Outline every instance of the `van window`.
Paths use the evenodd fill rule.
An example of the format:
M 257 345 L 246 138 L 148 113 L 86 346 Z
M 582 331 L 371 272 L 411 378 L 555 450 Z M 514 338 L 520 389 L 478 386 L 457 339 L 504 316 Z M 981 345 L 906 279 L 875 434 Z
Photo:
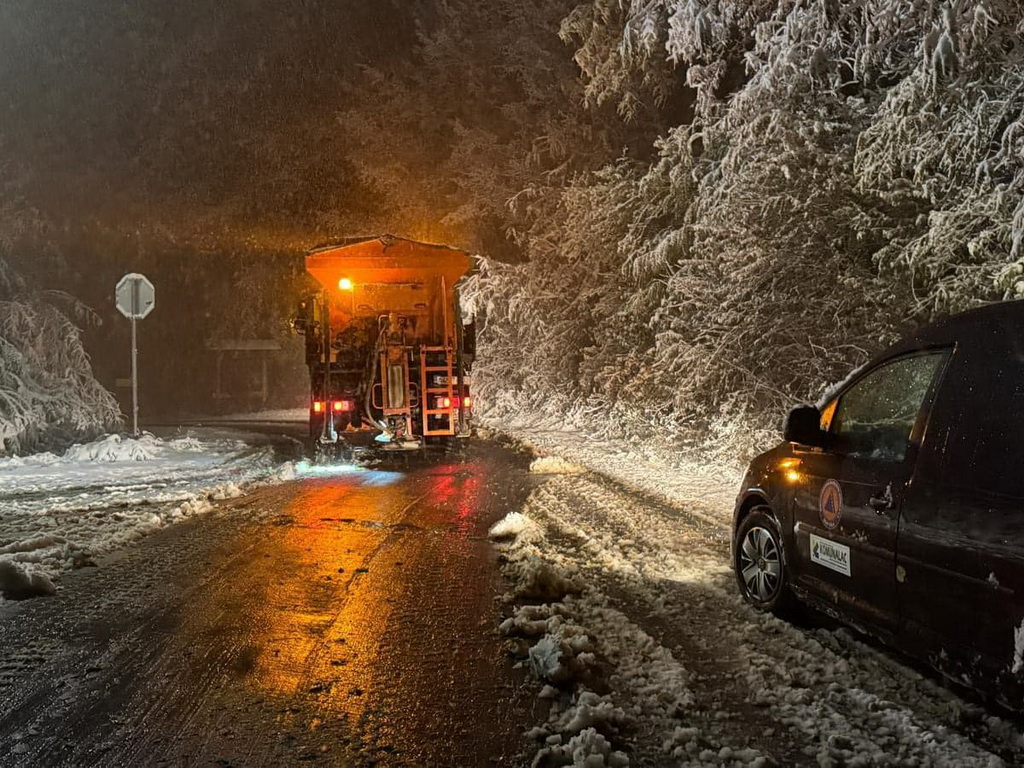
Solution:
M 945 352 L 933 352 L 901 358 L 876 368 L 842 394 L 838 401 L 831 424 L 832 434 L 836 436 L 837 449 L 844 455 L 898 463 L 904 460 L 916 422 L 937 370 L 945 356 Z

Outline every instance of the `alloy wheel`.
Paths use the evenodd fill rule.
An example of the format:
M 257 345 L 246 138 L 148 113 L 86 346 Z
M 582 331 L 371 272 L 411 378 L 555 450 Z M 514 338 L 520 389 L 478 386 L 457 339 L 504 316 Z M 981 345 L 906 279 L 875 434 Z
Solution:
M 763 603 L 770 601 L 776 594 L 781 584 L 782 566 L 779 548 L 771 532 L 760 526 L 756 526 L 749 529 L 742 542 L 739 555 L 739 565 L 743 584 L 749 595 L 757 601 Z

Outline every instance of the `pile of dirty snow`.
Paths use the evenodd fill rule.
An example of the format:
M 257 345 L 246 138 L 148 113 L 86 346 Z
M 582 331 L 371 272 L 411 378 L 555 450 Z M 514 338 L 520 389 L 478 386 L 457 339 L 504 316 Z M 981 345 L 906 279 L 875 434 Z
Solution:
M 524 511 L 511 513 L 492 527 L 490 537 L 502 555 L 502 571 L 512 586 L 505 598 L 508 616 L 499 627 L 518 666 L 527 669 L 539 686 L 538 696 L 551 702 L 547 721 L 525 734 L 535 745 L 534 766 L 570 765 L 617 768 L 629 765 L 639 732 L 647 742 L 659 744 L 656 754 L 644 753 L 638 762 L 673 759 L 676 765 L 766 765 L 765 758 L 755 750 L 724 747 L 691 727 L 687 717 L 695 701 L 688 685 L 689 673 L 675 655 L 612 606 L 607 596 L 582 573 L 578 564 L 558 553 L 546 526 L 544 489 L 533 493 Z M 680 741 L 680 733 L 693 736 Z

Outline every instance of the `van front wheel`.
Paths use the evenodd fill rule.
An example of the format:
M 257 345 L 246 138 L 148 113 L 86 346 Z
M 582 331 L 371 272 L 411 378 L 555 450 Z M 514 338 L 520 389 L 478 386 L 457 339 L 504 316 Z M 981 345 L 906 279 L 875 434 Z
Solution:
M 745 600 L 756 608 L 782 616 L 792 614 L 793 598 L 787 583 L 786 558 L 779 527 L 767 506 L 754 507 L 737 529 L 734 551 L 734 565 L 740 590 Z

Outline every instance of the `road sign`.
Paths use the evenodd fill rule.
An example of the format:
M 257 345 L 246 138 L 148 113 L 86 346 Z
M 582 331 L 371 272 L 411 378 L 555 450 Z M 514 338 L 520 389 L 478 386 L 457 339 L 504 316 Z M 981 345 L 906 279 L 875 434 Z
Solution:
M 124 276 L 118 283 L 115 290 L 116 305 L 118 310 L 126 317 L 130 319 L 143 319 L 155 308 L 155 290 L 153 285 L 143 274 L 131 273 Z
M 115 301 L 117 308 L 123 315 L 131 320 L 132 337 L 131 378 L 133 414 L 133 435 L 136 439 L 139 435 L 138 420 L 138 379 L 137 356 L 137 321 L 146 317 L 155 307 L 155 290 L 153 285 L 143 274 L 131 273 L 124 276 L 118 283 L 115 289 Z

